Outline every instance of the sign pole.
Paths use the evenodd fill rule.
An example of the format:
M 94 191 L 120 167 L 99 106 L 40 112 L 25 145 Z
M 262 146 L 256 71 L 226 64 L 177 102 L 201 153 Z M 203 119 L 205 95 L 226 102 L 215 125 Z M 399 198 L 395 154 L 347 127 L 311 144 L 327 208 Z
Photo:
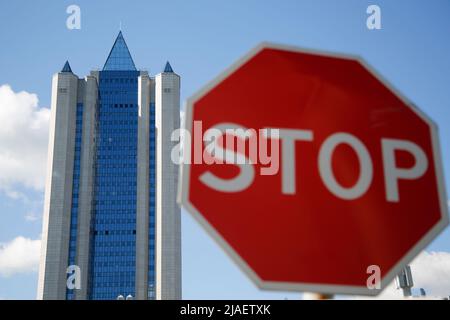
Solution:
M 334 295 L 332 294 L 317 293 L 313 293 L 305 292 L 303 296 L 304 301 L 305 300 L 329 300 L 334 299 Z M 305 295 L 307 295 L 307 298 L 305 299 Z

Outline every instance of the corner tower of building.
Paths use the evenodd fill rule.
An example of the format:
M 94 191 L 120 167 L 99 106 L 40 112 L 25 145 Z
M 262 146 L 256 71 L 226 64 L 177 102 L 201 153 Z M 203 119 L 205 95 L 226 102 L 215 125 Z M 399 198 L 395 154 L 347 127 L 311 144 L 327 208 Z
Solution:
M 156 201 L 157 206 L 156 215 L 157 226 L 156 233 L 156 299 L 171 299 L 181 297 L 181 232 L 180 209 L 176 202 L 178 167 L 171 159 L 171 153 L 177 142 L 171 141 L 171 135 L 174 130 L 180 127 L 179 105 L 180 97 L 180 77 L 173 70 L 169 62 L 167 62 L 163 72 L 155 76 L 155 125 L 158 132 L 156 142 L 157 149 L 156 154 L 157 184 Z

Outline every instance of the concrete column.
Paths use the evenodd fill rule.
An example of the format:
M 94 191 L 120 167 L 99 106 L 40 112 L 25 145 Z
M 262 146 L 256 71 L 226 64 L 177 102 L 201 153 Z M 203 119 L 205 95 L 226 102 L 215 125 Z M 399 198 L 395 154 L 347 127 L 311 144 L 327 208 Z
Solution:
M 135 281 L 136 297 L 137 300 L 146 300 L 148 295 L 147 293 L 148 289 L 149 243 L 149 128 L 150 86 L 150 80 L 148 74 L 142 72 L 138 79 L 138 139 L 137 162 L 137 177 L 136 234 L 136 277 Z
M 71 208 L 75 137 L 76 111 L 78 79 L 74 74 L 67 72 L 53 75 L 52 88 L 50 130 L 49 136 L 48 159 L 47 175 L 44 206 L 42 241 L 41 256 L 38 285 L 38 299 L 65 300 L 66 288 L 68 254 L 70 231 L 70 222 Z
M 178 166 L 171 159 L 172 149 L 179 143 L 170 141 L 172 132 L 180 127 L 180 77 L 172 72 L 164 72 L 155 77 L 155 108 L 157 141 L 156 146 L 156 178 L 157 182 L 156 203 L 156 299 L 181 299 L 181 213 L 176 201 L 178 178 Z

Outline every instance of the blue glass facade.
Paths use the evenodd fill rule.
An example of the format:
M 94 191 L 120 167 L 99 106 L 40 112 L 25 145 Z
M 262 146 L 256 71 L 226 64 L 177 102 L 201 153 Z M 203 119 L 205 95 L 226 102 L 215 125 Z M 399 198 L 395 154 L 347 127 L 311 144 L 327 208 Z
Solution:
M 99 104 L 97 142 L 94 206 L 92 245 L 90 257 L 91 265 L 91 280 L 89 284 L 89 299 L 115 299 L 119 294 L 126 295 L 135 295 L 135 271 L 136 209 L 137 175 L 137 124 L 138 118 L 137 95 L 137 83 L 139 72 L 135 71 L 101 71 L 99 78 Z
M 115 300 L 119 295 L 136 297 L 136 234 L 137 178 L 138 126 L 138 78 L 140 74 L 136 69 L 121 33 L 119 34 L 102 71 L 98 72 L 98 87 L 94 165 L 92 214 L 90 224 L 89 265 L 87 279 L 87 298 L 94 300 Z M 155 299 L 155 243 L 156 185 L 156 147 L 155 104 L 150 102 L 149 123 L 149 227 L 148 299 Z M 76 128 L 70 235 L 68 265 L 75 265 L 77 260 L 78 196 L 79 192 L 83 104 L 77 103 Z M 66 289 L 66 299 L 71 300 L 75 298 L 75 291 Z
M 77 230 L 78 222 L 78 207 L 79 193 L 80 171 L 81 141 L 82 143 L 82 127 L 83 107 L 83 103 L 78 103 L 76 110 L 76 126 L 75 141 L 74 164 L 73 173 L 72 196 L 71 218 L 70 237 L 69 244 L 68 265 L 75 265 L 76 253 Z M 66 295 L 66 299 L 70 300 L 74 299 L 74 294 L 73 290 L 67 289 Z
M 121 71 L 125 70 L 134 71 L 136 70 L 135 65 L 129 51 L 121 32 L 120 31 L 106 61 L 103 70 L 106 71 Z
M 155 114 L 155 104 L 150 102 L 150 109 L 149 148 L 149 185 L 150 183 L 149 192 L 149 258 L 148 281 L 148 299 L 155 299 L 155 226 L 156 204 L 156 137 Z

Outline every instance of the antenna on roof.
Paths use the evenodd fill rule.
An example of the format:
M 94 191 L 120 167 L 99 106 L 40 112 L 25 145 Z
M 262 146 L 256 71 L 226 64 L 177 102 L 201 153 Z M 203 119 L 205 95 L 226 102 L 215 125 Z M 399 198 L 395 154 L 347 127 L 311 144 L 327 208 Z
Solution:
M 119 31 L 122 31 L 122 21 L 120 21 L 119 24 Z

